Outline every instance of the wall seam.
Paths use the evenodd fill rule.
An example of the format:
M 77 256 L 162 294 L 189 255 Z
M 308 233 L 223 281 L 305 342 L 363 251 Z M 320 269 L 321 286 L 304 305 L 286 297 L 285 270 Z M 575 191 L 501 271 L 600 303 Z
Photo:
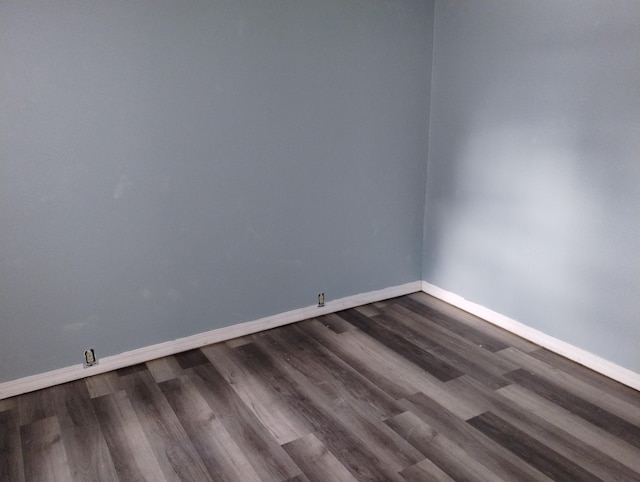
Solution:
M 435 44 L 436 38 L 436 12 L 438 4 L 438 0 L 434 0 L 432 18 L 431 51 L 431 62 L 429 88 L 429 104 L 427 126 L 427 149 L 425 163 L 424 193 L 422 211 L 422 229 L 420 247 L 421 245 L 420 268 L 419 266 L 420 279 L 425 280 L 426 274 L 424 269 L 425 263 L 426 232 L 427 226 L 426 214 L 427 210 L 427 195 L 429 172 L 429 167 L 431 155 L 431 135 L 433 95 L 434 87 L 434 77 L 436 48 Z

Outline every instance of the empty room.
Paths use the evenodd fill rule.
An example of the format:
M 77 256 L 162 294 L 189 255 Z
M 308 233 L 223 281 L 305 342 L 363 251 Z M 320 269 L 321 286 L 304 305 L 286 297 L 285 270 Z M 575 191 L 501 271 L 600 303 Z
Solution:
M 0 0 L 0 481 L 510 481 L 640 480 L 640 2 L 633 0 Z

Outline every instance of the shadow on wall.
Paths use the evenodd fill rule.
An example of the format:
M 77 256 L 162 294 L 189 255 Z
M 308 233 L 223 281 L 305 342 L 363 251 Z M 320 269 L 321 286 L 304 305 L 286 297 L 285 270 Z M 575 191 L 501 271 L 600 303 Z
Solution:
M 430 159 L 427 188 L 424 279 L 639 372 L 639 345 L 640 254 L 638 249 L 640 190 L 640 8 L 633 8 L 635 16 L 621 11 L 594 22 L 595 13 L 588 10 L 578 15 L 567 29 L 565 12 L 543 13 L 544 6 L 533 12 L 513 12 L 514 6 L 507 7 L 512 15 L 526 13 L 529 25 L 479 15 L 480 22 L 500 22 L 498 29 L 485 23 L 477 37 L 471 25 L 466 39 L 449 42 L 448 31 L 465 31 L 464 27 L 440 24 L 438 20 L 467 22 L 445 5 L 436 18 L 436 41 Z

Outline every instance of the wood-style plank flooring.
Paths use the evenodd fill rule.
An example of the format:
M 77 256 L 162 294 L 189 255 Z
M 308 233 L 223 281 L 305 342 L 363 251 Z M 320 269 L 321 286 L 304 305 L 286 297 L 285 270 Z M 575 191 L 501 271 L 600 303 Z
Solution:
M 411 481 L 548 481 L 615 480 L 640 481 L 640 393 L 591 371 L 428 296 L 420 293 L 337 313 L 74 382 L 0 401 L 0 481 L 118 481 L 296 480 L 325 481 L 382 480 Z

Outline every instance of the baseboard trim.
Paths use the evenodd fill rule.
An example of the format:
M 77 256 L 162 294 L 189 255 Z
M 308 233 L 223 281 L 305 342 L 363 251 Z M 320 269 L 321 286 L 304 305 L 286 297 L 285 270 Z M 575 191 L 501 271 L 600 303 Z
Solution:
M 99 364 L 86 368 L 79 364 L 6 382 L 0 383 L 0 400 L 14 396 L 118 369 L 211 344 L 224 341 L 327 314 L 359 306 L 421 291 L 422 287 L 421 280 L 333 300 L 328 299 L 323 307 L 309 306 L 250 321 L 229 326 L 190 336 L 141 348 L 100 359 Z
M 422 285 L 422 291 L 436 298 L 448 303 L 532 342 L 619 382 L 640 391 L 640 374 L 632 371 L 584 350 L 510 318 L 478 304 L 467 300 L 460 296 L 431 284 L 423 280 Z
M 415 281 L 404 284 L 333 300 L 328 300 L 324 307 L 310 306 L 186 337 L 141 348 L 100 359 L 99 364 L 86 368 L 79 364 L 6 382 L 0 383 L 0 400 L 22 394 L 137 364 L 215 343 L 224 341 L 335 312 L 359 306 L 421 291 L 450 304 L 593 370 L 630 387 L 640 391 L 640 374 L 537 330 L 476 303 L 424 281 Z

